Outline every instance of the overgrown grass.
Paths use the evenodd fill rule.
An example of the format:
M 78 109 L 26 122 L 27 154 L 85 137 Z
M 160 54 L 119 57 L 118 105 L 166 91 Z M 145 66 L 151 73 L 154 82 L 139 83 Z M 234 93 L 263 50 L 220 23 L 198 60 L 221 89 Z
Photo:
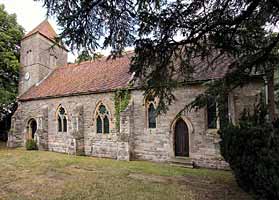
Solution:
M 146 162 L 147 161 L 135 161 L 129 162 L 98 158 L 71 156 L 52 152 L 32 151 L 27 151 L 23 149 L 7 149 L 2 146 L 0 150 L 0 199 L 18 199 L 22 200 L 27 199 L 130 199 L 161 199 L 159 200 L 180 199 L 190 200 L 197 199 L 251 199 L 238 188 L 231 173 L 226 171 L 220 171 L 201 169 L 190 169 L 171 166 L 167 164 Z

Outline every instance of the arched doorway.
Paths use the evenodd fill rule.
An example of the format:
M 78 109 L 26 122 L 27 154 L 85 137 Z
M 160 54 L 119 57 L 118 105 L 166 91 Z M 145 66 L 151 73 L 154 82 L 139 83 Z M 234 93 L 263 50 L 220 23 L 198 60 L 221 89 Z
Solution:
M 189 132 L 188 128 L 186 124 L 183 119 L 178 119 L 176 122 L 174 132 L 174 138 L 175 152 L 175 156 L 180 156 L 189 157 Z
M 37 130 L 37 124 L 36 120 L 32 118 L 32 119 L 29 120 L 27 130 L 28 128 L 28 139 L 34 139 L 34 136 Z

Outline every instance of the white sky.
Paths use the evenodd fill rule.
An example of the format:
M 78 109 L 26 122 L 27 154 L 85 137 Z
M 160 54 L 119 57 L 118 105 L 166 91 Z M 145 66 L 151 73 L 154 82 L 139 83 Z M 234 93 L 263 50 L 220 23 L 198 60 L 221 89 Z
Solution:
M 30 31 L 38 25 L 44 20 L 46 19 L 46 9 L 43 8 L 41 2 L 36 2 L 33 0 L 0 0 L 0 4 L 4 4 L 5 8 L 6 11 L 10 14 L 15 13 L 17 16 L 17 21 L 20 25 L 24 27 L 26 33 Z M 59 27 L 57 26 L 54 18 L 48 18 L 49 21 L 57 33 L 59 33 Z M 74 61 L 76 56 L 73 56 L 75 55 L 69 53 L 68 56 L 68 61 L 72 62 Z
M 44 20 L 46 19 L 46 9 L 42 7 L 43 3 L 39 1 L 29 0 L 0 0 L 0 4 L 4 4 L 5 8 L 6 11 L 10 14 L 16 13 L 17 17 L 17 21 L 20 25 L 24 27 L 26 33 L 32 30 Z M 59 28 L 56 24 L 56 22 L 55 18 L 51 17 L 47 19 L 51 24 L 56 32 L 57 33 L 59 34 L 60 32 Z M 70 62 L 74 62 L 74 61 L 77 56 L 71 53 L 68 53 L 68 61 Z M 109 48 L 106 50 L 101 50 L 100 52 L 104 55 L 108 55 L 110 52 Z M 131 48 L 127 48 L 127 50 L 132 50 L 133 48 L 129 47 Z
M 40 2 L 32 0 L 0 0 L 0 4 L 4 4 L 5 8 L 6 11 L 10 14 L 15 13 L 17 16 L 17 20 L 19 24 L 23 26 L 26 32 L 26 33 L 30 31 L 34 28 L 44 20 L 46 19 L 46 9 L 42 7 L 42 2 Z M 56 24 L 55 19 L 56 18 L 50 17 L 48 20 L 58 34 L 60 33 L 59 28 Z M 77 56 L 70 53 L 68 55 L 68 61 L 73 62 Z M 109 55 L 109 50 L 104 50 L 100 52 L 105 55 Z M 134 49 L 130 47 L 125 50 L 130 50 Z M 277 31 L 279 31 L 278 25 L 275 29 Z M 178 39 L 180 39 L 179 36 Z M 273 29 L 274 31 L 274 26 Z

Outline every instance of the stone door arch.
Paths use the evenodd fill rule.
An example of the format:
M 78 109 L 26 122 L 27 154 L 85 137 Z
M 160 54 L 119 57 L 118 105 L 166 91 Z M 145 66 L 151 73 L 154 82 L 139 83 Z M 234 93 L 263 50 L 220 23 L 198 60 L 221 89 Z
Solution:
M 33 118 L 32 118 L 28 121 L 27 132 L 28 133 L 27 136 L 28 138 L 26 139 L 34 139 L 35 135 L 36 132 L 38 127 L 37 128 L 37 123 L 35 119 Z

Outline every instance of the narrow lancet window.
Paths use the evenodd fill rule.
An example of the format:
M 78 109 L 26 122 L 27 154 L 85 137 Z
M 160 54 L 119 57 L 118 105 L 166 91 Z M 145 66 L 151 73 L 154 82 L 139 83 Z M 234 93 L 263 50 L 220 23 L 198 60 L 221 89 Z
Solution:
M 58 110 L 57 123 L 58 121 L 58 132 L 67 132 L 67 118 L 66 113 L 64 108 L 60 106 Z
M 156 128 L 156 110 L 154 104 L 155 103 L 150 103 L 148 109 L 148 127 L 151 128 Z
M 216 129 L 217 127 L 217 111 L 216 102 L 214 100 L 210 99 L 207 102 L 207 121 L 208 129 Z

